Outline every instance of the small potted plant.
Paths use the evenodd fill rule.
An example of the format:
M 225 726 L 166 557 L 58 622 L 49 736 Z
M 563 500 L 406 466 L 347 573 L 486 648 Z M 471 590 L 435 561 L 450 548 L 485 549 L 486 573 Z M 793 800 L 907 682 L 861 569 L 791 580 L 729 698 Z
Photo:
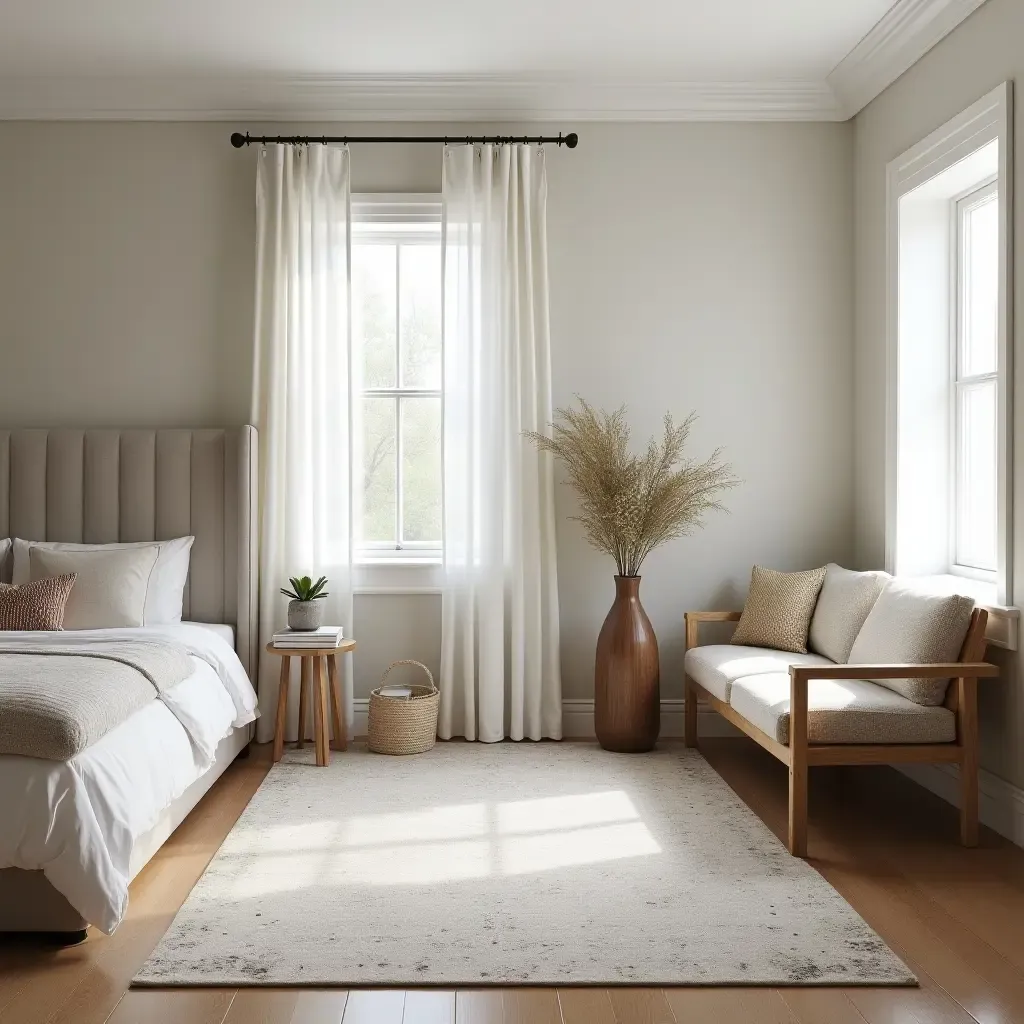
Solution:
M 290 599 L 287 618 L 289 628 L 296 631 L 311 631 L 321 627 L 323 616 L 323 605 L 318 602 L 329 594 L 324 589 L 327 583 L 327 578 L 322 576 L 314 583 L 309 576 L 290 578 L 291 589 L 281 588 L 281 593 Z

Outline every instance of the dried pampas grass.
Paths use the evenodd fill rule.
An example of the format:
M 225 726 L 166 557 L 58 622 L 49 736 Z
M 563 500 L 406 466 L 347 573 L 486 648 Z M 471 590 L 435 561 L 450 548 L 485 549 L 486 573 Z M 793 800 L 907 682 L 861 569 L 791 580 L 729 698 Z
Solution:
M 611 414 L 593 409 L 584 399 L 578 399 L 574 406 L 557 410 L 551 436 L 529 431 L 527 435 L 541 451 L 550 452 L 565 464 L 570 483 L 580 498 L 581 512 L 572 518 L 581 523 L 592 546 L 614 557 L 619 575 L 636 577 L 645 558 L 652 550 L 672 539 L 689 535 L 701 526 L 704 516 L 711 511 L 726 511 L 716 496 L 739 483 L 717 449 L 704 463 L 684 459 L 683 454 L 696 414 L 691 414 L 678 427 L 669 413 L 664 418 L 664 436 L 650 441 L 643 456 L 629 451 L 630 431 L 625 419 L 625 405 Z

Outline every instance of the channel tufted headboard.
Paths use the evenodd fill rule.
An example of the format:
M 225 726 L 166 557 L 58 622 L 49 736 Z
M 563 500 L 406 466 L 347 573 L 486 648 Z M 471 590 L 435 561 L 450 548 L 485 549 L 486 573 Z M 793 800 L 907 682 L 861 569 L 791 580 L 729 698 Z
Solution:
M 235 628 L 237 654 L 255 683 L 257 664 L 257 433 L 252 426 L 224 429 L 53 429 L 0 430 L 0 537 L 87 543 L 132 542 L 194 535 L 189 577 L 184 594 L 183 619 L 229 624 Z M 1 580 L 10 581 L 10 564 L 2 567 Z

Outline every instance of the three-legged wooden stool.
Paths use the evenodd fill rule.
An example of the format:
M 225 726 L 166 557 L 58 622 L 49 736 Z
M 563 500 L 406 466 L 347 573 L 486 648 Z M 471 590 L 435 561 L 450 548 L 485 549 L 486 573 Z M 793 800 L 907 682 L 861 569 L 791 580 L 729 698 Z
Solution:
M 298 736 L 297 748 L 303 747 L 306 736 L 307 709 L 310 698 L 313 706 L 313 736 L 317 766 L 328 766 L 330 758 L 329 749 L 345 750 L 347 746 L 347 729 L 341 700 L 337 656 L 356 649 L 355 640 L 344 640 L 335 648 L 281 648 L 267 643 L 267 652 L 281 656 L 282 660 L 272 761 L 277 762 L 282 758 L 290 681 L 290 662 L 292 657 L 301 658 Z M 330 705 L 330 721 L 328 717 L 328 700 Z M 333 727 L 334 740 L 329 739 Z

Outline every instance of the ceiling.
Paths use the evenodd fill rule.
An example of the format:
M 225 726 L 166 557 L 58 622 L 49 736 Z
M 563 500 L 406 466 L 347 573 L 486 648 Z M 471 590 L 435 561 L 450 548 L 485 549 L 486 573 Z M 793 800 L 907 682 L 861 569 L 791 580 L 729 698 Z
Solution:
M 891 71 L 922 45 L 929 47 L 983 0 L 628 0 L 520 0 L 513 4 L 484 0 L 383 0 L 360 3 L 325 0 L 0 0 L 0 117 L 113 116 L 323 116 L 330 113 L 351 117 L 512 116 L 615 116 L 667 120 L 703 109 L 709 116 L 740 113 L 744 104 L 764 116 L 839 119 L 860 99 L 844 96 L 843 74 L 885 57 Z
M 438 73 L 453 74 L 567 72 L 581 75 L 696 79 L 823 78 L 888 10 L 893 0 L 633 0 L 626 6 L 618 0 L 430 0 L 380 0 L 358 3 L 327 0 L 102 0 L 36 0 L 14 4 L 5 17 L 0 42 L 0 66 L 15 74 L 354 74 Z

